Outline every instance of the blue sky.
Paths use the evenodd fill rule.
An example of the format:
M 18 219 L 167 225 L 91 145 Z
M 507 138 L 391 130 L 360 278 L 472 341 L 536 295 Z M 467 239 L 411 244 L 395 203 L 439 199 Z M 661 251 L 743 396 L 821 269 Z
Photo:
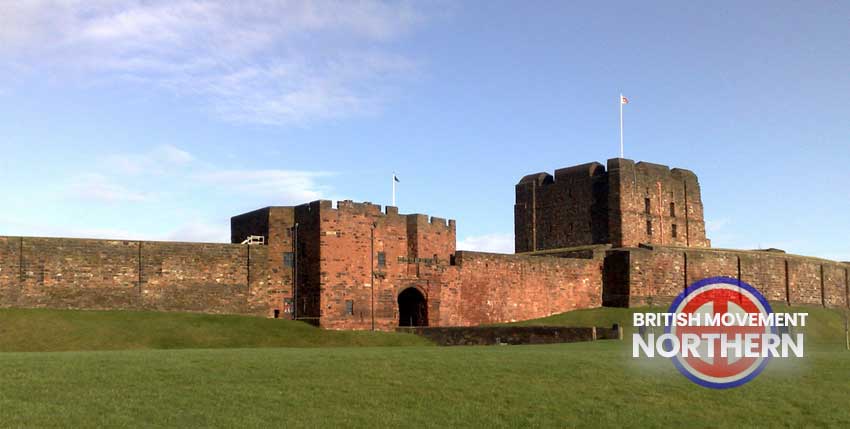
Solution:
M 621 91 L 632 100 L 625 110 L 626 157 L 692 169 L 700 177 L 709 235 L 715 247 L 747 248 L 778 247 L 793 252 L 850 261 L 850 2 L 667 2 L 245 2 L 236 8 L 226 2 L 36 1 L 0 4 L 0 150 L 1 234 L 227 241 L 230 216 L 262 206 L 295 204 L 319 198 L 389 203 L 392 170 L 402 179 L 397 200 L 402 212 L 419 212 L 457 219 L 461 248 L 512 252 L 514 184 L 525 174 L 614 157 L 618 152 L 617 95 Z

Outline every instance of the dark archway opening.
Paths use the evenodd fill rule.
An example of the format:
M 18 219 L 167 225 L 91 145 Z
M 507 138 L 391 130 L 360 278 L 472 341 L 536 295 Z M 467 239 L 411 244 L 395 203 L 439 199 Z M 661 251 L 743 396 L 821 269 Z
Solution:
M 428 326 L 427 307 L 427 301 L 424 295 L 417 289 L 412 287 L 405 290 L 399 294 L 398 300 L 399 310 L 399 326 L 405 327 L 408 326 Z

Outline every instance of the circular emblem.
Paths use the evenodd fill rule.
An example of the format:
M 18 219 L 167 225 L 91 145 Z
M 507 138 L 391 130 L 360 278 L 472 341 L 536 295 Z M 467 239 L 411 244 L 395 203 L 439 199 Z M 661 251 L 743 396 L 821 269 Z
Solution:
M 726 277 L 712 277 L 693 283 L 674 300 L 669 310 L 670 313 L 680 313 L 695 314 L 704 321 L 708 317 L 729 322 L 708 326 L 667 326 L 664 332 L 675 335 L 681 343 L 684 334 L 695 334 L 701 336 L 708 334 L 724 335 L 731 343 L 747 334 L 758 334 L 757 344 L 761 343 L 761 334 L 773 333 L 773 326 L 755 326 L 746 322 L 747 314 L 762 314 L 766 316 L 772 313 L 770 305 L 761 293 L 750 285 L 737 279 Z M 750 381 L 758 375 L 767 364 L 769 357 L 744 357 L 730 351 L 726 357 L 722 357 L 721 340 L 711 342 L 702 342 L 698 350 L 700 357 L 692 356 L 684 357 L 682 352 L 672 358 L 674 364 L 680 372 L 693 382 L 708 388 L 723 389 L 740 386 Z

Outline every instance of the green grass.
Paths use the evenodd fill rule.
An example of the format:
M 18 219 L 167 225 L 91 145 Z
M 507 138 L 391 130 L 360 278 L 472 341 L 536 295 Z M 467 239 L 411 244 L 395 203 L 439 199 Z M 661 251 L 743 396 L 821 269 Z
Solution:
M 0 314 L 0 351 L 61 351 L 206 348 L 289 347 L 383 346 L 428 345 L 432 343 L 412 334 L 373 332 L 333 331 L 322 330 L 302 322 L 268 319 L 256 317 L 178 313 L 115 311 L 88 311 L 29 309 L 1 309 Z
M 850 353 L 835 350 L 811 352 L 804 361 L 772 365 L 756 380 L 735 390 L 717 391 L 696 386 L 677 373 L 669 362 L 631 359 L 623 342 L 601 342 L 542 346 L 341 348 L 178 350 L 0 354 L 0 426 L 37 426 L 322 427 L 537 427 L 633 427 L 683 425 L 690 427 L 815 426 L 847 427 L 850 423 Z
M 850 427 L 850 353 L 835 345 L 834 327 L 843 323 L 838 312 L 807 308 L 818 328 L 808 332 L 824 342 L 807 345 L 805 359 L 773 360 L 762 375 L 741 388 L 721 391 L 703 388 L 688 381 L 667 360 L 632 359 L 629 340 L 537 346 L 421 347 L 427 343 L 417 337 L 398 334 L 323 331 L 301 323 L 245 317 L 163 313 L 14 310 L 0 310 L 0 347 L 4 350 L 128 349 L 121 351 L 25 352 L 0 353 L 0 426 L 21 427 L 161 426 L 178 427 L 403 427 L 574 427 L 578 426 L 653 427 L 680 425 L 699 427 L 810 426 Z M 566 313 L 526 324 L 604 325 L 629 322 L 632 309 L 599 309 Z M 368 345 L 403 345 L 399 347 L 348 347 Z
M 544 325 L 559 326 L 611 326 L 616 323 L 624 327 L 624 333 L 627 335 L 633 332 L 632 325 L 632 315 L 637 312 L 667 312 L 667 307 L 640 307 L 636 308 L 600 308 L 574 311 L 537 319 L 513 323 L 509 325 L 530 326 Z M 806 325 L 797 331 L 805 333 L 805 343 L 814 346 L 845 346 L 845 319 L 846 309 L 829 309 L 821 307 L 794 306 L 790 307 L 782 304 L 772 304 L 773 312 L 804 312 L 809 314 Z

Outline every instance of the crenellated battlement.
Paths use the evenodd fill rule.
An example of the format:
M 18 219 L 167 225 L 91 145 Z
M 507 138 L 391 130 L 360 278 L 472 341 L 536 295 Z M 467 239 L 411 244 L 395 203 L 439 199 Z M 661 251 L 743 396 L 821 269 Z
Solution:
M 372 202 L 355 202 L 351 200 L 342 200 L 336 202 L 336 210 L 354 213 L 358 214 L 379 215 L 383 214 L 381 205 L 370 203 Z
M 424 214 L 408 214 L 406 215 L 400 215 L 406 217 L 407 223 L 409 225 L 422 225 L 420 226 L 428 225 L 437 228 L 442 228 L 448 230 L 455 230 L 457 221 L 433 216 L 430 217 Z
M 399 208 L 394 206 L 387 206 L 382 209 L 381 205 L 368 202 L 355 202 L 352 200 L 343 200 L 337 201 L 335 205 L 332 200 L 318 200 L 307 204 L 312 209 L 330 210 L 340 213 L 356 215 L 364 215 L 377 217 L 396 218 L 408 224 L 414 223 L 420 225 L 430 225 L 434 227 L 441 227 L 447 230 L 456 230 L 456 220 L 416 213 L 406 214 L 399 213 Z

